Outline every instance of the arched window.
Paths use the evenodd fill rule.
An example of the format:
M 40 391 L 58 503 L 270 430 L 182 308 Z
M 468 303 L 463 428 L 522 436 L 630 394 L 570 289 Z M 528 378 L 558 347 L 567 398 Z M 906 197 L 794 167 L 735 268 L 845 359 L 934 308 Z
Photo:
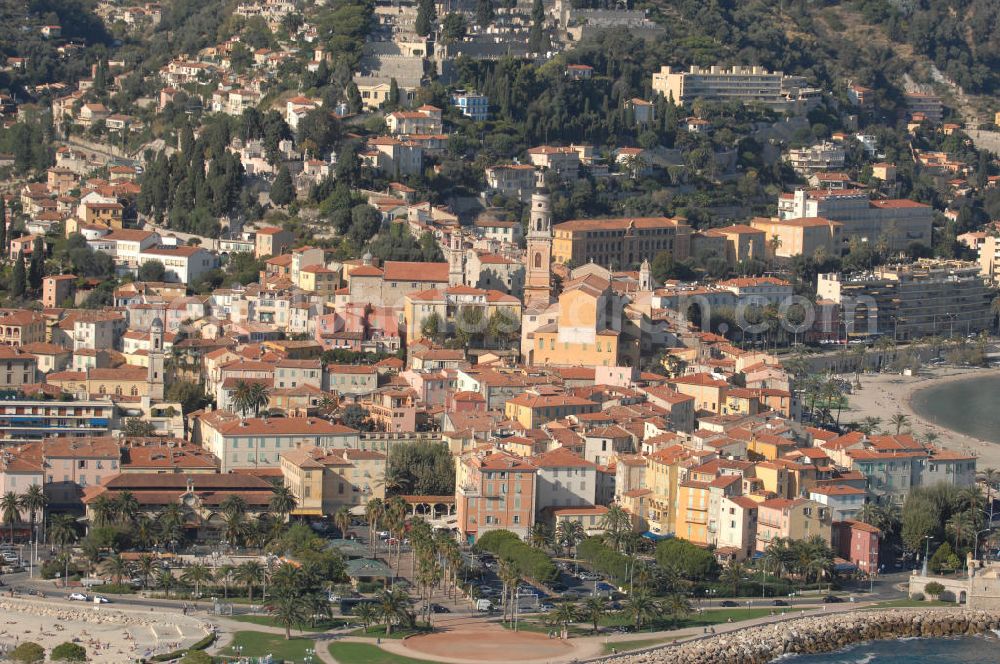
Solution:
M 102 385 L 99 386 L 99 393 L 102 394 L 102 395 L 107 393 L 106 386 L 102 384 Z
M 138 396 L 139 394 L 137 386 L 132 385 L 130 392 L 131 396 Z
M 540 219 L 536 221 L 536 229 L 537 231 L 541 231 L 542 229 L 542 223 L 541 219 Z
M 115 387 L 115 392 L 116 396 L 122 396 L 123 392 L 122 388 L 120 385 Z
M 534 257 L 534 268 L 541 268 L 541 262 L 542 258 L 541 253 L 536 253 Z

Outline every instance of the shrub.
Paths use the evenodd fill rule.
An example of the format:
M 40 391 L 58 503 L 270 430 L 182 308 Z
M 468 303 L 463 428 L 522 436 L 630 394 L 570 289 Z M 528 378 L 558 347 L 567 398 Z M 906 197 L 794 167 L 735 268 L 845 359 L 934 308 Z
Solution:
M 937 582 L 930 582 L 925 587 L 925 591 L 927 595 L 934 596 L 936 597 L 941 595 L 945 590 L 944 586 Z
M 54 647 L 49 657 L 53 661 L 78 662 L 83 662 L 87 661 L 87 657 L 86 650 L 81 646 L 75 643 L 70 642 L 66 642 Z
M 496 530 L 484 534 L 476 544 L 476 549 L 480 551 L 487 551 L 513 564 L 521 574 L 541 583 L 547 583 L 556 579 L 558 575 L 558 571 L 548 555 L 543 551 L 524 542 L 513 533 L 506 530 Z
M 45 651 L 41 646 L 33 642 L 23 642 L 8 655 L 10 660 L 24 664 L 33 664 L 37 662 L 43 662 L 45 658 Z
M 199 650 L 189 650 L 180 661 L 180 664 L 213 664 L 213 658 L 204 652 Z
M 920 602 L 924 601 L 925 597 L 923 593 L 918 592 L 911 595 L 911 599 L 915 601 L 920 601 Z

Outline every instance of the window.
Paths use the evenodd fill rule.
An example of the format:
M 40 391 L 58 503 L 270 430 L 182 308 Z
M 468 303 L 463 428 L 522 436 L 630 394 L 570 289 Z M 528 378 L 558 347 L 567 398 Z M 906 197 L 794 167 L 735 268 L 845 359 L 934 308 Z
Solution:
M 513 518 L 513 524 L 519 524 L 520 522 L 520 516 L 518 515 L 514 515 Z

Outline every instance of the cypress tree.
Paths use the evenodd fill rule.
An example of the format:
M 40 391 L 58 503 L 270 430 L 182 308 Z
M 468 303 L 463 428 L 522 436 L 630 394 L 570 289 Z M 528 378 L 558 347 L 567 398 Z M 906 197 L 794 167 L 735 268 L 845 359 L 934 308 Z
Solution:
M 10 288 L 11 296 L 15 298 L 21 298 L 25 295 L 26 289 L 26 272 L 23 252 L 19 252 L 12 274 L 12 280 Z
M 0 196 L 0 255 L 6 256 L 8 247 L 7 238 L 6 209 L 4 200 L 2 196 Z
M 296 193 L 290 174 L 286 166 L 282 165 L 270 190 L 270 198 L 273 203 L 280 206 L 286 206 L 294 200 Z
M 40 289 L 44 275 L 44 262 L 45 258 L 44 253 L 44 244 L 41 237 L 36 237 L 33 243 L 32 251 L 28 274 L 28 282 L 31 289 L 36 291 Z

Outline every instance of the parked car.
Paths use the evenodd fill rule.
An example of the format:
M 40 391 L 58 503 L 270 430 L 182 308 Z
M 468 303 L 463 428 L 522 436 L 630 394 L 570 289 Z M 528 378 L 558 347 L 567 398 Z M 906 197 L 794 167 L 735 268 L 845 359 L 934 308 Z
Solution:
M 832 595 L 828 595 L 823 597 L 823 603 L 839 603 L 843 602 L 843 599 L 837 596 Z
M 775 599 L 772 603 L 773 606 L 789 606 L 789 603 L 787 601 L 779 599 Z
M 88 596 L 82 593 L 75 592 L 68 595 L 68 599 L 72 601 L 88 601 Z
M 723 607 L 737 607 L 738 603 L 734 601 L 730 600 L 724 600 L 720 602 L 720 606 Z
M 434 603 L 436 604 L 431 604 L 430 608 L 433 613 L 438 614 L 451 613 L 451 611 L 448 607 Z
M 95 595 L 94 600 L 95 602 L 103 604 L 104 603 L 110 603 L 110 600 L 104 596 L 100 595 Z

